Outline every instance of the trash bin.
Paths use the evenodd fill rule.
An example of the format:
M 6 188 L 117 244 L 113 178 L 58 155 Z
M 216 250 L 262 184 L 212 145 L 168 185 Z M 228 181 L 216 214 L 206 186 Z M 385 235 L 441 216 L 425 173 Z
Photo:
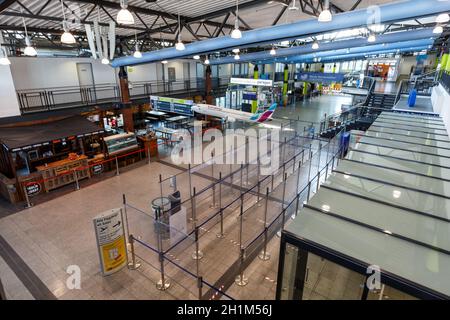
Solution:
M 154 225 L 155 233 L 161 234 L 162 239 L 170 239 L 170 215 L 171 203 L 169 197 L 160 197 L 153 200 L 151 204 L 155 220 Z
M 172 215 L 180 211 L 181 207 L 181 196 L 180 191 L 177 191 L 172 194 L 168 196 L 168 198 L 170 202 L 170 215 Z
M 349 148 L 350 138 L 350 133 L 348 132 L 346 132 L 342 134 L 340 140 L 340 148 L 342 157 L 344 157 L 347 153 Z
M 416 89 L 412 89 L 410 93 L 408 99 L 408 105 L 410 108 L 415 106 L 416 102 L 417 95 L 417 91 Z

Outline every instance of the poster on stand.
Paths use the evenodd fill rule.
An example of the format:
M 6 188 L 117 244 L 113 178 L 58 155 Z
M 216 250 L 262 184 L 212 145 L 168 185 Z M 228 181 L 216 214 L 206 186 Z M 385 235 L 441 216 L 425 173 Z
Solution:
M 122 213 L 122 209 L 112 209 L 101 214 L 93 219 L 99 255 L 101 270 L 104 276 L 117 272 L 127 265 L 127 254 L 125 234 Z

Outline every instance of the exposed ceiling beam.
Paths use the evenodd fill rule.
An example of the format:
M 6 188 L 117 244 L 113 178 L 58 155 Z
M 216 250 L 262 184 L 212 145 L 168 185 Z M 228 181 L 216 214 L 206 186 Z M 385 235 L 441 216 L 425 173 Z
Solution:
M 11 5 L 17 1 L 15 0 L 0 0 L 0 12 L 1 12 L 6 9 Z

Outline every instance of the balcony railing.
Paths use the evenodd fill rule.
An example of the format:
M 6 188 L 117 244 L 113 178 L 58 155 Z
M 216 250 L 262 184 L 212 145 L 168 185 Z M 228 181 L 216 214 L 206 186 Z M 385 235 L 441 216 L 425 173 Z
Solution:
M 17 92 L 20 108 L 22 114 L 64 109 L 116 103 L 120 102 L 120 87 L 116 84 L 98 84 L 94 86 L 58 87 L 37 89 L 19 90 Z M 202 78 L 193 78 L 189 79 L 179 79 L 172 81 L 129 82 L 131 100 L 135 102 L 145 100 L 149 101 L 150 95 L 172 96 L 177 95 L 181 95 L 184 97 L 190 97 L 205 91 L 205 80 Z M 223 77 L 219 78 L 212 78 L 212 89 L 214 94 L 219 94 L 227 88 L 229 81 L 229 77 Z

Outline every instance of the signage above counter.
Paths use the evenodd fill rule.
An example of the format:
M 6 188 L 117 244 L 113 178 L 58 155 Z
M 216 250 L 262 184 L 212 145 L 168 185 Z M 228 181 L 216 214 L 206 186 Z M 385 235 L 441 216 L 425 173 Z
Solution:
M 192 100 L 187 100 L 172 98 L 152 96 L 150 98 L 153 109 L 159 111 L 175 113 L 184 115 L 189 116 L 193 116 L 192 106 L 194 104 Z
M 230 84 L 246 85 L 251 86 L 256 86 L 271 87 L 273 86 L 273 82 L 272 80 L 260 79 L 239 78 L 231 78 L 230 80 Z

